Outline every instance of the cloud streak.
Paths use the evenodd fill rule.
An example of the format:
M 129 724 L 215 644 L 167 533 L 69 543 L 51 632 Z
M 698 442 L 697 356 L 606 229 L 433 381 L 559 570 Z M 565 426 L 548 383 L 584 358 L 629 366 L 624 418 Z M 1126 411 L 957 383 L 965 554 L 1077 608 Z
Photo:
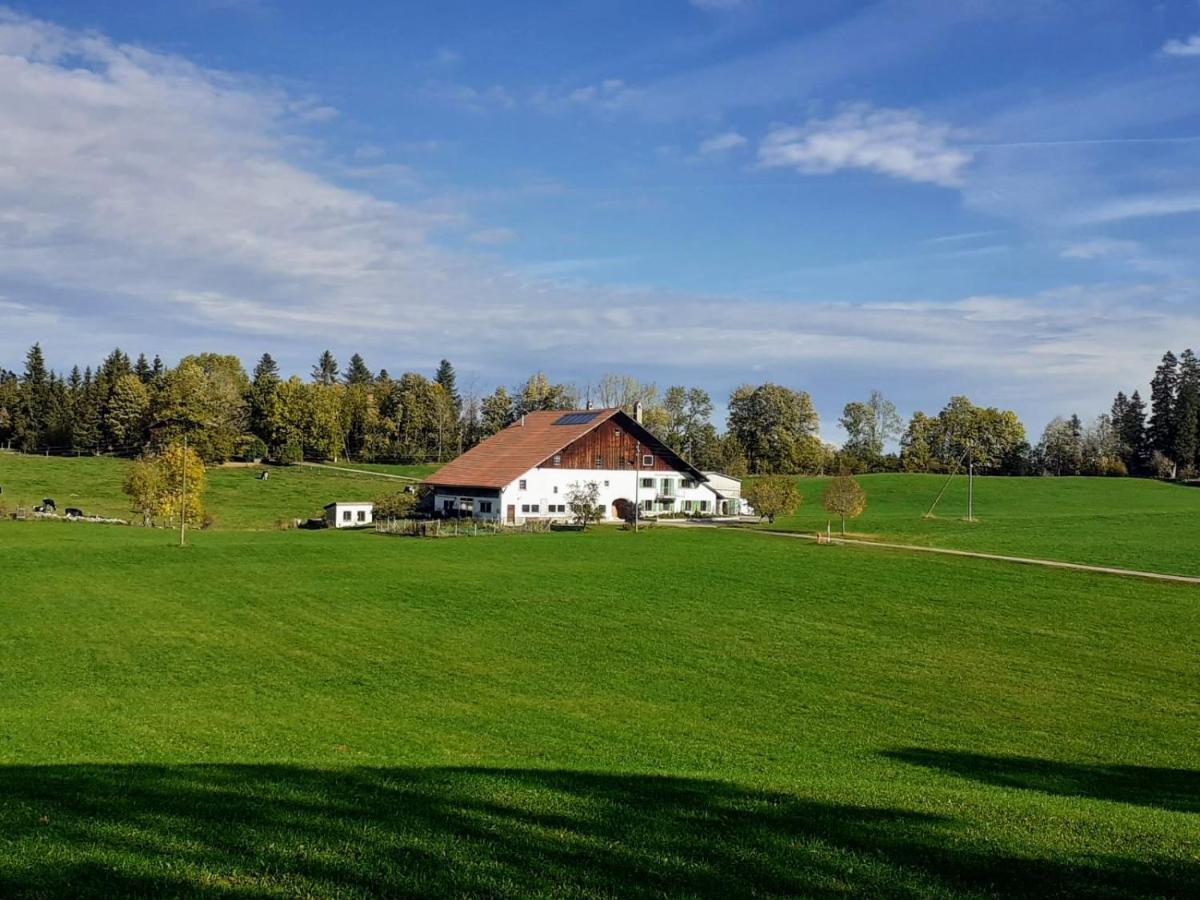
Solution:
M 812 119 L 800 126 L 779 125 L 772 128 L 759 147 L 758 159 L 762 166 L 792 168 L 807 174 L 830 174 L 846 169 L 863 169 L 910 181 L 956 188 L 962 184 L 962 171 L 971 160 L 971 154 L 953 145 L 956 131 L 947 124 L 927 120 L 913 110 L 878 109 L 862 103 L 845 109 L 830 119 Z

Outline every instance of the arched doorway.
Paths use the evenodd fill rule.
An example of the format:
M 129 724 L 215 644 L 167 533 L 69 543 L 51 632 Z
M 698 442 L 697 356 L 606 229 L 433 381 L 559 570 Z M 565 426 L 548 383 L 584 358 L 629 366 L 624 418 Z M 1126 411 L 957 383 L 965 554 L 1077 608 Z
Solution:
M 634 507 L 631 501 L 623 498 L 613 501 L 613 514 L 618 518 L 624 521 L 632 521 L 634 517 Z

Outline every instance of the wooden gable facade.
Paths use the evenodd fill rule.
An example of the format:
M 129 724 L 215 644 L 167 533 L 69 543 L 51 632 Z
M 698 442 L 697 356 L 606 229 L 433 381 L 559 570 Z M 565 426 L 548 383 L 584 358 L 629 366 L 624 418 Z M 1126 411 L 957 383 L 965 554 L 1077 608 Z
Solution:
M 635 470 L 665 472 L 681 472 L 702 478 L 699 473 L 676 453 L 656 438 L 633 418 L 622 412 L 605 420 L 591 431 L 581 436 L 538 465 L 538 469 L 555 469 Z M 654 457 L 651 465 L 642 465 L 646 456 Z M 639 442 L 643 459 L 638 458 Z

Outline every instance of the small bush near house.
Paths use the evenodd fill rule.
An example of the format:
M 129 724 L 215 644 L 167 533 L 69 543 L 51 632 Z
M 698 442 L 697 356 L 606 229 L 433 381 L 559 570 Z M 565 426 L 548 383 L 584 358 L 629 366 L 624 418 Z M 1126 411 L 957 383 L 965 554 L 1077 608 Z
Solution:
M 413 514 L 417 503 L 417 496 L 411 493 L 397 492 L 382 495 L 374 499 L 373 519 L 378 520 L 393 520 L 407 518 Z
M 299 444 L 291 443 L 278 446 L 273 456 L 273 461 L 281 465 L 296 465 L 303 461 L 303 452 L 302 448 Z

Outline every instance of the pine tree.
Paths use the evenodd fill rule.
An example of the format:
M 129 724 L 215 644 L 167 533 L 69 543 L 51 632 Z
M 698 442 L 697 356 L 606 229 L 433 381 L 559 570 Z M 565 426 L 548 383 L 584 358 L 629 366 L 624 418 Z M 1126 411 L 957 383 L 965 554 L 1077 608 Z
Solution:
M 349 366 L 343 378 L 345 385 L 370 385 L 374 379 L 374 375 L 366 365 L 363 358 L 360 354 L 356 353 L 351 356 Z
M 1114 401 L 1113 414 L 1113 422 L 1122 451 L 1122 460 L 1131 474 L 1142 474 L 1147 470 L 1149 459 L 1146 434 L 1146 409 L 1139 392 L 1135 391 L 1130 398 L 1125 399 L 1123 394 L 1118 394 L 1118 401 L 1124 400 L 1123 406 Z
M 27 351 L 24 374 L 21 380 L 22 403 L 16 431 L 19 444 L 27 450 L 40 446 L 46 442 L 50 409 L 50 377 L 40 345 L 36 343 Z
M 151 369 L 151 384 L 157 388 L 163 385 L 165 378 L 165 367 L 160 356 L 156 354 L 153 361 Z
M 1192 350 L 1188 349 L 1180 355 L 1179 376 L 1175 409 L 1174 434 L 1174 452 L 1173 457 L 1182 470 L 1186 470 L 1191 477 L 1200 461 L 1200 362 Z
M 98 448 L 100 441 L 100 408 L 99 388 L 94 379 L 89 366 L 84 373 L 74 406 L 74 424 L 72 438 L 72 445 L 74 450 L 93 452 Z
M 434 381 L 441 386 L 451 400 L 456 414 L 461 414 L 462 406 L 462 399 L 457 389 L 456 382 L 456 373 L 451 363 L 446 359 L 442 359 L 435 375 Z
M 325 350 L 321 354 L 317 363 L 312 370 L 312 379 L 316 384 L 331 385 L 336 383 L 339 372 L 338 364 L 331 351 Z
M 140 353 L 132 371 L 143 385 L 149 385 L 152 379 L 153 371 L 144 353 Z
M 1175 436 L 1176 406 L 1179 376 L 1177 358 L 1169 350 L 1163 357 L 1151 383 L 1150 416 L 1148 433 L 1150 449 L 1172 459 L 1175 451 Z

